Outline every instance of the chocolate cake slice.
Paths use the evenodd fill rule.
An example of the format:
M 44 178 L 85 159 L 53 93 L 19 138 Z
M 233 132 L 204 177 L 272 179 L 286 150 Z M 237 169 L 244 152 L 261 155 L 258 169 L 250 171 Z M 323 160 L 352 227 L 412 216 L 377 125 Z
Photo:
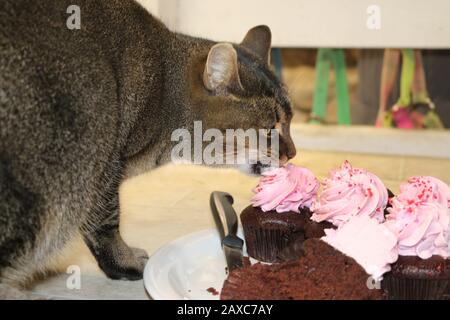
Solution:
M 308 239 L 303 244 L 303 255 L 297 260 L 270 265 L 258 263 L 232 271 L 224 283 L 220 296 L 222 300 L 279 300 L 356 299 L 371 300 L 384 298 L 382 290 L 368 288 L 367 283 L 369 276 L 356 261 L 340 252 L 321 240 L 317 239 Z

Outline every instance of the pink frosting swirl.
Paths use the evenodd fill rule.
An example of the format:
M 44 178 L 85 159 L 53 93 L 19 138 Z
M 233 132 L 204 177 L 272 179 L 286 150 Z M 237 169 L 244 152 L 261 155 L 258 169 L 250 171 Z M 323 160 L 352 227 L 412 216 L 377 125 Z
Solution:
M 258 185 L 253 189 L 254 195 L 251 200 L 253 207 L 260 207 L 265 212 L 275 210 L 278 212 L 286 212 L 290 211 L 299 212 L 299 207 L 311 207 L 315 201 L 320 184 L 311 171 L 303 167 L 298 167 L 292 164 L 288 164 L 284 167 L 282 167 L 263 173 Z
M 409 256 L 411 255 L 418 256 L 423 259 L 427 259 L 433 255 L 439 255 L 445 258 L 450 257 L 450 189 L 448 185 L 436 178 L 424 176 L 412 177 L 405 183 L 400 186 L 400 193 L 391 200 L 392 208 L 388 209 L 389 214 L 386 219 L 385 225 L 394 232 L 395 232 L 398 238 L 399 254 Z
M 387 204 L 388 198 L 387 189 L 379 178 L 375 175 L 361 168 L 353 168 L 347 160 L 342 165 L 340 169 L 332 171 L 329 178 L 324 180 L 324 190 L 321 194 L 318 201 L 312 208 L 314 212 L 312 219 L 317 222 L 328 221 L 339 227 L 345 223 L 353 216 L 364 215 L 375 218 L 380 222 L 384 222 L 384 216 L 383 211 Z

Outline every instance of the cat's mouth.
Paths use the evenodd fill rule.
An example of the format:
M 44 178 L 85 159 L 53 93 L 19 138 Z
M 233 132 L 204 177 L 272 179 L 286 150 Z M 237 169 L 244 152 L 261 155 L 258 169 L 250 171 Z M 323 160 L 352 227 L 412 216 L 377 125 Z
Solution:
M 252 165 L 252 170 L 254 173 L 255 174 L 260 175 L 265 171 L 271 170 L 273 168 L 272 166 L 268 164 L 264 164 L 258 161 L 257 163 Z
M 269 171 L 275 168 L 273 165 L 268 164 L 264 164 L 259 161 L 258 162 L 254 164 L 250 164 L 244 165 L 239 166 L 239 169 L 244 172 L 251 175 L 256 175 L 258 176 L 267 171 Z

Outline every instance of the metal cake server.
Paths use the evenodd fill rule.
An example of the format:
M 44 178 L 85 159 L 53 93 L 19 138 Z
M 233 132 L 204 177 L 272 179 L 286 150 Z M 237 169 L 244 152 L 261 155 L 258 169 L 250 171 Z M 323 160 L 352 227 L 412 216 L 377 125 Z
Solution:
M 244 241 L 237 236 L 238 220 L 237 215 L 232 206 L 234 201 L 232 197 L 229 193 L 217 191 L 211 192 L 210 201 L 210 205 L 214 218 L 215 222 L 220 234 L 222 246 L 226 259 L 229 272 L 230 271 L 236 268 L 242 267 L 243 263 L 243 247 Z

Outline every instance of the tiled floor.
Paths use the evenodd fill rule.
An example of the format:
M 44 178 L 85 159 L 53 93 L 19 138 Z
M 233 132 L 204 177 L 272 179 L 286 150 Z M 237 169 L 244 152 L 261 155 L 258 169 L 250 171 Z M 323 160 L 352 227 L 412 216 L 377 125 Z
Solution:
M 121 189 L 121 205 L 122 209 L 121 222 L 122 235 L 129 245 L 144 248 L 150 254 L 169 241 L 186 234 L 214 226 L 209 209 L 209 194 L 215 190 L 222 190 L 231 193 L 235 199 L 235 207 L 238 212 L 248 205 L 251 194 L 251 189 L 257 182 L 258 178 L 251 177 L 231 169 L 214 169 L 198 166 L 179 166 L 169 165 L 125 182 Z M 142 281 L 131 282 L 108 280 L 98 268 L 94 259 L 81 241 L 75 241 L 58 262 L 58 268 L 62 273 L 47 279 L 37 285 L 33 292 L 37 295 L 46 297 L 80 299 L 148 299 Z M 400 181 L 412 175 L 433 175 L 450 184 L 450 159 L 418 158 L 303 151 L 292 161 L 296 164 L 308 167 L 320 178 L 325 177 L 330 169 L 338 167 L 346 158 L 354 165 L 366 168 L 379 176 L 392 191 L 397 192 Z M 65 271 L 69 265 L 78 265 L 81 271 L 81 289 L 68 290 L 66 284 L 69 277 Z

